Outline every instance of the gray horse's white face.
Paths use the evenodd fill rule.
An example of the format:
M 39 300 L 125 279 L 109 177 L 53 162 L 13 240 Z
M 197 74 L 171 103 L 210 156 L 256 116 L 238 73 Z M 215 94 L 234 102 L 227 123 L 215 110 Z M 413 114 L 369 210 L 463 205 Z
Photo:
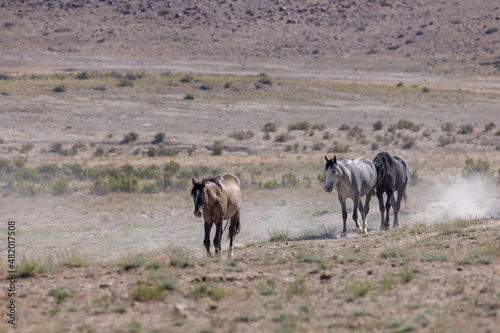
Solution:
M 342 172 L 338 165 L 336 160 L 336 156 L 334 156 L 334 158 L 330 160 L 325 156 L 326 161 L 327 161 L 325 169 L 326 173 L 326 176 L 324 186 L 324 190 L 327 192 L 332 192 L 332 191 L 335 187 L 342 176 Z

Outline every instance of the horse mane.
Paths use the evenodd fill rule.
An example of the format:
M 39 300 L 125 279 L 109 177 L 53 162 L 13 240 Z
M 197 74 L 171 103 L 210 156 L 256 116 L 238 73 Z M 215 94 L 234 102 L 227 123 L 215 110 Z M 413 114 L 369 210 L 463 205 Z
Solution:
M 221 190 L 222 188 L 222 186 L 218 180 L 212 177 L 213 178 L 206 179 L 206 181 L 209 181 L 216 184 Z
M 193 197 L 195 196 L 197 191 L 203 189 L 205 186 L 206 181 L 214 183 L 221 189 L 222 189 L 222 186 L 219 181 L 215 178 L 211 177 L 212 178 L 205 179 L 205 178 L 201 181 L 200 181 L 195 184 L 194 185 L 191 191 L 191 196 Z

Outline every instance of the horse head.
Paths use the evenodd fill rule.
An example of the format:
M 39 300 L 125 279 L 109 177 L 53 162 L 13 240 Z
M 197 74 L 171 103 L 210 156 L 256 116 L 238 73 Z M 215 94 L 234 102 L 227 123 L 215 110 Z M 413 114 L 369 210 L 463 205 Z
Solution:
M 325 155 L 326 163 L 325 168 L 326 174 L 324 186 L 324 190 L 327 192 L 331 192 L 335 187 L 339 180 L 341 179 L 342 175 L 342 171 L 337 162 L 337 160 L 335 154 L 333 159 L 328 159 Z
M 204 179 L 198 182 L 193 179 L 192 178 L 193 189 L 192 187 L 191 196 L 193 197 L 195 206 L 194 211 L 194 215 L 197 217 L 201 217 L 202 215 L 203 210 L 207 204 L 208 202 L 208 198 L 206 186 L 206 180 Z

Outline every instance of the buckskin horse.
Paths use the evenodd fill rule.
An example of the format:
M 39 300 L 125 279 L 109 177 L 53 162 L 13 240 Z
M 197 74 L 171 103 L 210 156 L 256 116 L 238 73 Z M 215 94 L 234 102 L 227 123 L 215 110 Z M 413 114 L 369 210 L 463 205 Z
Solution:
M 228 173 L 218 175 L 199 181 L 192 179 L 193 187 L 191 191 L 191 195 L 194 200 L 194 214 L 197 218 L 203 216 L 205 232 L 204 244 L 208 256 L 211 256 L 210 247 L 210 230 L 215 223 L 216 229 L 216 233 L 213 241 L 216 255 L 221 253 L 221 243 L 223 231 L 223 220 L 230 220 L 226 225 L 226 229 L 229 222 L 229 234 L 228 238 L 230 242 L 228 257 L 233 257 L 233 242 L 236 235 L 240 230 L 241 183 L 237 177 Z

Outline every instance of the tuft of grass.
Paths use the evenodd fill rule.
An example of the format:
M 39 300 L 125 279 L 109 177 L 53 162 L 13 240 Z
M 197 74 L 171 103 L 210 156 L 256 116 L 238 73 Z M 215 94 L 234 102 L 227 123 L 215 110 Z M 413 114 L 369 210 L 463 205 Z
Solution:
M 211 148 L 213 157 L 214 156 L 219 156 L 223 154 L 224 146 L 222 142 L 220 141 L 214 141 Z
M 138 301 L 160 301 L 164 299 L 165 290 L 156 284 L 148 284 L 141 282 L 131 291 L 131 296 L 133 300 Z
M 415 276 L 416 272 L 416 271 L 410 268 L 405 264 L 400 268 L 400 269 L 398 273 L 404 283 L 408 283 L 412 281 Z
M 194 259 L 188 252 L 181 248 L 171 248 L 168 250 L 169 264 L 170 266 L 178 268 L 194 267 L 195 265 L 195 261 Z
M 36 260 L 32 260 L 26 257 L 22 257 L 19 264 L 17 265 L 16 266 L 17 276 L 21 278 L 25 278 L 33 276 L 37 273 L 41 272 L 44 270 L 42 266 L 37 262 L 40 262 Z
M 347 291 L 351 293 L 356 297 L 363 297 L 367 295 L 370 291 L 372 286 L 371 285 L 370 281 L 364 280 L 358 280 L 356 281 L 349 279 L 343 282 L 343 284 L 346 290 Z
M 393 274 L 385 274 L 382 278 L 382 279 L 379 283 L 379 289 L 381 292 L 385 292 L 391 290 L 394 285 L 395 281 L 394 276 Z
M 87 261 L 83 256 L 83 255 L 76 250 L 70 250 L 72 251 L 67 251 L 58 258 L 58 262 L 62 265 L 68 267 L 84 267 L 88 265 Z
M 191 291 L 192 296 L 197 300 L 205 296 L 208 291 L 208 286 L 204 283 L 195 283 Z
M 62 288 L 58 288 L 50 290 L 49 295 L 54 297 L 54 298 L 58 304 L 63 302 L 66 298 L 74 296 L 73 295 L 73 293 L 67 291 Z
M 288 284 L 289 290 L 291 294 L 296 295 L 303 295 L 307 290 L 306 280 L 304 276 L 305 275 L 303 275 L 299 273 L 292 273 L 293 278 L 294 276 L 294 281 Z
M 121 267 L 125 270 L 130 270 L 128 269 L 136 268 L 141 266 L 145 266 L 146 262 L 146 260 L 143 255 L 136 253 L 128 253 L 117 260 L 116 264 Z
M 273 228 L 269 230 L 268 229 L 268 233 L 270 240 L 268 241 L 273 242 L 279 242 L 286 241 L 290 240 L 290 233 L 288 229 L 283 229 Z
M 261 295 L 266 296 L 270 296 L 275 294 L 276 292 L 276 284 L 274 280 L 267 280 L 266 282 L 260 283 L 257 287 Z

